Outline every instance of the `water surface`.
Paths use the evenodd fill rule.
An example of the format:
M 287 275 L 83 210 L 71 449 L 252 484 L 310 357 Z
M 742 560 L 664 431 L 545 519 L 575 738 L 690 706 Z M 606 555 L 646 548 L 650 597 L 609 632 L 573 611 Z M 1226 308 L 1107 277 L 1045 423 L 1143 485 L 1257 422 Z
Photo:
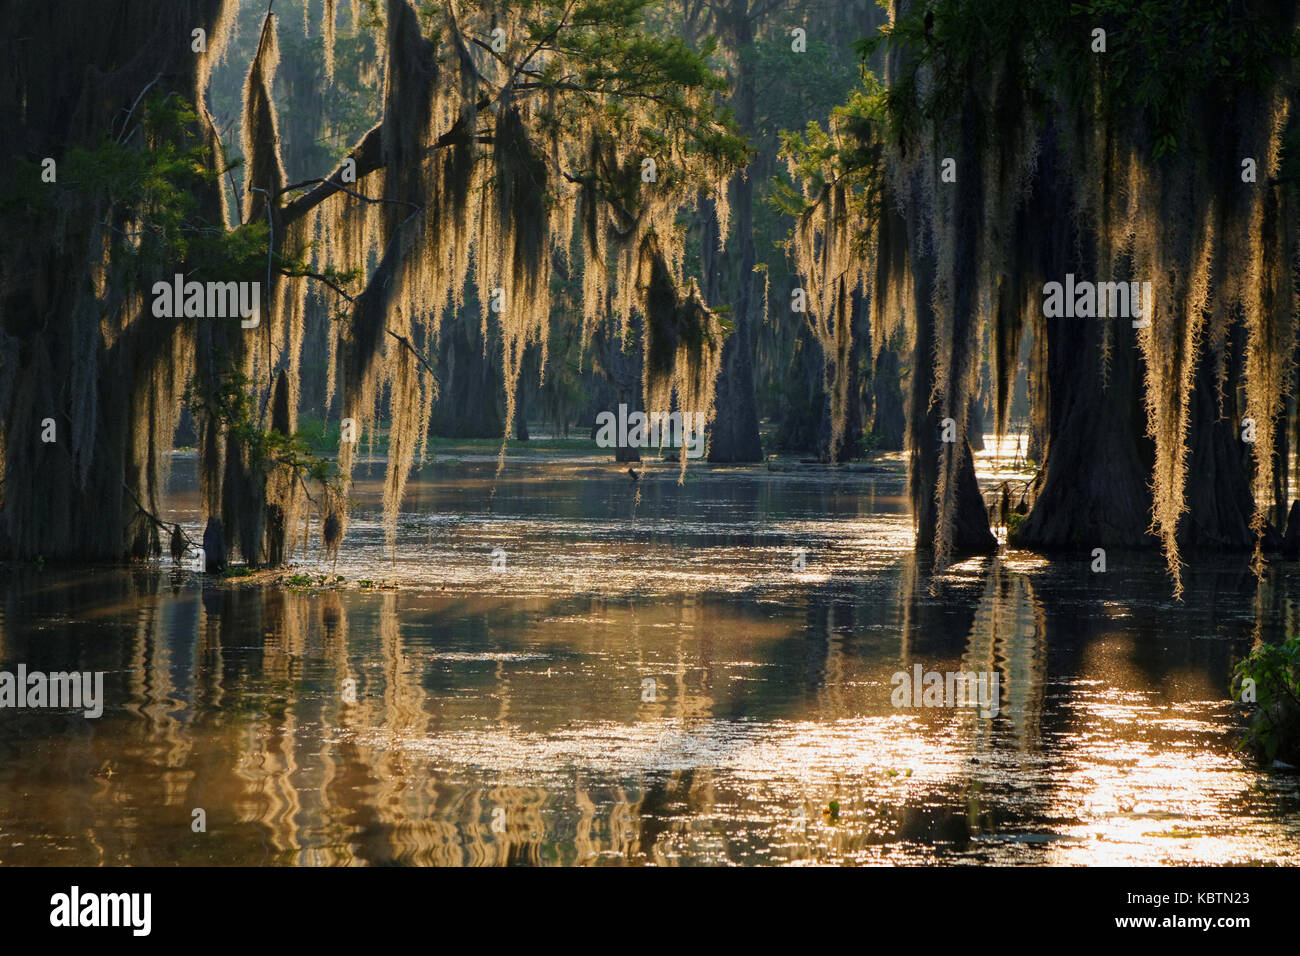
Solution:
M 377 507 L 382 466 L 359 470 L 359 504 L 337 565 L 300 557 L 296 570 L 326 583 L 296 588 L 262 577 L 216 581 L 170 568 L 0 569 L 0 669 L 104 670 L 107 706 L 99 721 L 69 712 L 0 710 L 0 864 L 785 864 L 789 863 L 1268 864 L 1295 862 L 1300 848 L 1300 787 L 1294 774 L 1252 770 L 1234 752 L 1242 718 L 1227 696 L 1232 665 L 1256 642 L 1295 632 L 1296 571 L 1279 563 L 1258 586 L 1244 562 L 1217 560 L 1188 567 L 1184 603 L 1174 602 L 1158 558 L 1111 553 L 1106 574 L 1091 573 L 1089 557 L 1049 563 L 1024 552 L 965 562 L 938 577 L 914 558 L 898 458 L 869 473 L 692 467 L 683 485 L 672 465 L 653 465 L 639 483 L 600 459 L 497 461 L 470 457 L 434 463 L 411 480 L 394 553 L 386 550 Z M 922 669 L 997 672 L 1000 692 L 996 716 L 965 708 L 894 708 L 892 674 Z M 171 514 L 197 526 L 192 460 L 177 458 Z M 193 832 L 194 809 L 205 810 L 207 832 Z

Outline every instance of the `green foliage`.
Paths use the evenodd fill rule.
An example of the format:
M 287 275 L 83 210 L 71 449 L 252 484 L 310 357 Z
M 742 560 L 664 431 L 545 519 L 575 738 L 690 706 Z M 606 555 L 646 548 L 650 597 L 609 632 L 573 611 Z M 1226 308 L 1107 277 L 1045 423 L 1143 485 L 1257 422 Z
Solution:
M 327 264 L 317 268 L 312 266 L 308 258 L 309 252 L 318 245 L 313 240 L 304 247 L 291 252 L 283 249 L 273 257 L 275 266 L 282 275 L 289 277 L 309 277 L 321 281 L 331 288 L 331 296 L 336 299 L 335 310 L 341 317 L 351 310 L 351 301 L 362 290 L 358 287 L 364 276 L 364 271 L 359 267 L 347 270 L 339 269 Z M 261 251 L 261 265 L 264 270 L 266 263 L 266 251 L 264 245 Z M 241 227 L 246 230 L 252 227 Z
M 309 477 L 323 484 L 329 484 L 332 479 L 332 462 L 312 453 L 308 436 L 301 431 L 289 436 L 274 428 L 264 429 L 258 424 L 252 397 L 255 391 L 247 375 L 235 374 L 219 381 L 214 391 L 207 391 L 197 379 L 190 384 L 183 399 L 197 417 L 207 417 L 220 424 L 228 440 L 246 450 L 250 465 L 267 471 L 275 467 L 287 467 L 299 475 Z
M 307 590 L 338 589 L 347 580 L 341 575 L 311 574 L 300 572 L 289 575 L 282 575 L 276 580 L 291 590 Z
M 510 5 L 525 21 L 527 37 L 512 41 L 511 53 L 517 57 L 535 48 L 551 54 L 538 66 L 531 64 L 523 70 L 516 89 L 541 93 L 539 101 L 548 105 L 544 121 L 562 131 L 584 129 L 593 110 L 599 110 L 619 133 L 622 144 L 639 156 L 656 155 L 656 146 L 665 149 L 675 138 L 682 138 L 685 157 L 696 156 L 721 165 L 743 166 L 749 159 L 749 147 L 725 111 L 702 105 L 698 93 L 725 92 L 727 81 L 709 66 L 716 45 L 710 39 L 701 50 L 694 50 L 678 36 L 646 29 L 656 10 L 649 0 L 522 0 Z M 434 33 L 449 28 L 443 5 L 428 4 L 424 9 Z M 647 107 L 653 107 L 659 125 L 644 123 Z
M 968 107 L 970 91 L 986 87 L 992 69 L 1005 64 L 1028 102 L 1042 105 L 1061 91 L 1073 105 L 1085 105 L 1099 120 L 1123 117 L 1137 129 L 1147 129 L 1155 159 L 1180 149 L 1186 124 L 1217 114 L 1217 107 L 1232 102 L 1243 89 L 1262 90 L 1283 66 L 1300 54 L 1300 38 L 1255 5 L 1184 0 L 1088 0 L 1067 4 L 1025 0 L 937 0 L 928 4 L 914 4 L 908 14 L 858 45 L 864 58 L 884 48 L 904 52 L 902 75 L 893 78 L 885 98 L 892 137 L 906 145 L 931 121 L 939 130 Z M 1106 52 L 1092 52 L 1092 30 L 1106 30 Z M 984 136 L 995 134 L 997 116 L 987 115 L 981 128 Z M 932 81 L 923 85 L 918 78 L 927 67 Z
M 1242 701 L 1244 688 L 1252 686 L 1246 681 L 1253 681 L 1256 707 L 1249 728 L 1237 749 L 1249 751 L 1268 764 L 1280 757 L 1294 763 L 1300 760 L 1300 634 L 1276 645 L 1261 645 L 1236 665 L 1233 677 L 1233 697 Z
M 811 213 L 817 205 L 827 201 L 831 186 L 847 185 L 848 216 L 859 226 L 853 241 L 860 244 L 859 253 L 865 255 L 870 251 L 866 246 L 874 223 L 879 220 L 883 178 L 883 150 L 887 113 L 887 92 L 871 71 L 864 70 L 860 87 L 851 92 L 846 102 L 832 111 L 827 127 L 811 121 L 804 132 L 782 132 L 781 154 L 788 162 L 793 179 L 775 179 L 770 195 L 772 204 L 787 216 L 798 217 Z
M 111 258 L 119 274 L 146 272 L 192 258 L 220 267 L 247 262 L 259 246 L 263 262 L 266 254 L 266 226 L 226 233 L 197 226 L 199 198 L 225 170 L 213 166 L 209 150 L 198 135 L 199 118 L 190 104 L 174 93 L 145 98 L 118 137 L 104 136 L 93 149 L 74 145 L 58 162 L 56 183 L 41 183 L 41 165 L 21 157 L 15 161 L 15 189 L 0 200 L 0 215 L 20 215 L 36 226 L 42 219 L 79 206 L 89 207 L 110 232 L 112 240 Z
M 1046 37 L 1067 35 L 1066 10 L 1064 4 L 1016 0 L 995 3 L 988 0 L 939 0 L 929 4 L 913 4 L 908 13 L 881 29 L 881 34 L 859 41 L 858 49 L 864 61 L 879 51 L 898 51 L 902 62 L 898 75 L 891 75 L 889 87 L 882 91 L 881 103 L 891 139 L 907 147 L 929 122 L 941 127 L 965 108 L 972 88 L 979 82 L 985 67 L 999 64 L 1001 51 L 1014 52 L 1015 82 L 1026 91 L 1040 88 L 1038 72 L 1044 64 L 1019 54 L 1028 52 Z M 1089 31 L 1076 26 L 1085 50 Z M 932 73 L 928 83 L 921 82 L 923 71 Z
M 551 53 L 539 69 L 526 69 L 517 87 L 521 91 L 540 92 L 541 122 L 562 133 L 574 133 L 580 139 L 597 111 L 614 139 L 633 157 L 659 157 L 659 186 L 680 175 L 691 179 L 702 166 L 715 172 L 743 167 L 752 157 L 749 145 L 736 129 L 734 118 L 705 94 L 725 92 L 727 81 L 710 67 L 708 59 L 715 49 L 711 40 L 698 52 L 677 36 L 649 32 L 646 28 L 650 0 L 590 0 L 571 7 L 568 0 L 533 0 L 527 3 L 529 38 L 522 48 L 543 47 Z M 603 192 L 631 210 L 642 186 L 639 161 L 616 170 L 603 163 L 579 173 L 581 178 L 593 177 L 601 182 Z
M 794 179 L 805 184 L 806 191 L 816 199 L 825 188 L 843 178 L 866 188 L 866 197 L 878 198 L 882 145 L 878 131 L 886 117 L 887 93 L 874 75 L 868 71 L 863 74 L 862 85 L 850 93 L 847 101 L 833 110 L 827 128 L 811 121 L 803 133 L 786 132 L 781 135 L 781 154 L 791 162 Z M 788 181 L 777 183 L 772 198 L 783 211 L 795 216 L 804 212 L 811 202 Z
M 192 106 L 177 94 L 150 97 L 141 106 L 141 114 L 135 119 L 142 131 L 146 149 L 140 149 L 130 134 L 118 139 L 105 137 L 95 149 L 73 147 L 63 161 L 59 181 L 64 187 L 76 190 L 86 197 L 103 200 L 143 220 L 146 228 L 183 250 L 186 239 L 184 226 L 186 215 L 192 211 L 197 201 L 195 194 L 221 174 L 211 167 L 209 152 L 195 132 L 200 121 Z
M 204 224 L 198 200 L 226 170 L 213 166 L 209 149 L 196 134 L 199 118 L 190 104 L 175 93 L 146 98 L 117 139 L 106 135 L 93 149 L 74 145 L 59 162 L 57 183 L 40 183 L 40 166 L 20 157 L 16 162 L 17 189 L 0 201 L 0 215 L 16 215 L 38 229 L 43 219 L 62 216 L 75 207 L 90 208 L 109 238 L 109 260 L 114 278 L 125 287 L 149 288 L 161 276 L 170 277 L 173 269 L 184 267 L 189 278 L 204 282 L 209 277 L 225 281 L 265 281 L 269 230 L 265 221 L 227 230 Z

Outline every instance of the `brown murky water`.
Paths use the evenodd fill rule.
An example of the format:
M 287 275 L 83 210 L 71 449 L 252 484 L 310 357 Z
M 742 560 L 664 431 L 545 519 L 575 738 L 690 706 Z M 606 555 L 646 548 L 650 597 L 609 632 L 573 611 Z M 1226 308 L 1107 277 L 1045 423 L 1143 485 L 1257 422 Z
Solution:
M 1241 722 L 1227 695 L 1231 664 L 1253 644 L 1293 630 L 1300 575 L 1279 564 L 1258 588 L 1244 564 L 1220 560 L 1188 568 L 1186 602 L 1173 603 L 1158 559 L 1111 553 L 1106 574 L 1091 574 L 1088 559 L 1050 563 L 1022 553 L 967 562 L 937 579 L 915 561 L 897 460 L 877 474 L 696 468 L 681 487 L 669 465 L 636 483 L 600 460 L 511 460 L 497 479 L 494 459 L 436 463 L 411 482 L 394 559 L 383 550 L 374 469 L 336 568 L 304 560 L 301 572 L 343 576 L 341 585 L 291 588 L 261 579 L 214 581 L 171 569 L 0 569 L 0 669 L 105 671 L 106 710 L 98 721 L 64 711 L 0 710 L 0 864 L 742 864 L 827 862 L 1080 864 L 1285 863 L 1300 858 L 1300 787 L 1294 774 L 1250 770 L 1232 753 Z M 891 675 L 922 669 L 997 672 L 1000 692 L 995 716 L 967 708 L 894 708 Z M 197 521 L 190 462 L 176 462 L 176 515 Z M 194 809 L 205 811 L 207 832 L 193 832 Z

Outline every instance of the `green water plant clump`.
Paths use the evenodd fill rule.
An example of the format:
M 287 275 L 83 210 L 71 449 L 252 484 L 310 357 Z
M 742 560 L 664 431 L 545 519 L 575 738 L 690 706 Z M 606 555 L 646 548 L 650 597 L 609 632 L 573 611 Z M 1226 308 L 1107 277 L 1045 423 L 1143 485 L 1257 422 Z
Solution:
M 1277 761 L 1300 767 L 1300 635 L 1296 635 L 1277 645 L 1259 645 L 1235 667 L 1233 683 L 1233 699 L 1253 706 L 1249 728 L 1238 748 L 1252 754 L 1258 761 L 1270 765 Z

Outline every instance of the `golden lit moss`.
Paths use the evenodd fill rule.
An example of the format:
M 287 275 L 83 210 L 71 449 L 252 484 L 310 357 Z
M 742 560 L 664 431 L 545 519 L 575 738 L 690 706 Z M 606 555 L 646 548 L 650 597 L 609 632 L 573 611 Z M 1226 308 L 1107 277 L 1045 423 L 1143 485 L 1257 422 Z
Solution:
M 265 445 L 291 449 L 308 303 L 324 301 L 331 321 L 328 396 L 373 444 L 379 421 L 390 420 L 383 521 L 391 545 L 407 472 L 422 451 L 438 382 L 428 360 L 445 311 L 458 305 L 471 275 L 485 320 L 500 327 L 510 420 L 525 352 L 534 346 L 546 367 L 552 262 L 581 257 L 584 331 L 608 321 L 627 338 L 638 317 L 644 320 L 648 395 L 690 411 L 709 411 L 723 326 L 684 274 L 685 234 L 679 213 L 711 192 L 725 233 L 727 183 L 748 153 L 715 104 L 724 84 L 687 45 L 644 31 L 636 4 L 352 2 L 351 29 L 374 29 L 378 55 L 358 64 L 362 82 L 383 83 L 381 117 L 329 176 L 287 184 L 273 98 L 280 22 L 267 12 L 243 88 L 242 173 L 225 169 L 221 139 L 206 102 L 212 65 L 229 51 L 238 3 L 174 0 L 163 18 L 149 5 L 129 5 L 108 31 L 50 29 L 72 3 L 56 0 L 38 12 L 15 9 L 13 33 L 41 42 L 50 62 L 87 63 L 85 71 L 17 71 L 0 96 L 15 116 L 30 102 L 67 102 L 39 131 L 42 138 L 112 155 L 103 167 L 148 168 L 150 191 L 179 185 L 166 202 L 67 188 L 75 176 L 33 195 L 58 197 L 32 238 L 15 229 L 0 260 L 0 282 L 20 313 L 52 316 L 48 332 L 0 333 L 0 452 L 5 472 L 0 554 L 94 558 L 157 553 L 157 504 L 176 413 L 188 385 L 197 427 L 201 497 L 218 563 L 235 551 L 251 562 L 280 561 L 312 522 L 300 499 L 302 474 L 265 458 Z M 258 325 L 153 316 L 144 295 L 161 271 L 260 283 Z M 328 488 L 318 503 L 326 552 L 336 552 L 347 527 L 346 489 Z M 305 15 L 319 18 L 328 75 L 344 24 L 336 0 L 312 1 Z M 29 440 L 47 415 L 59 415 L 57 448 Z M 338 455 L 345 483 L 358 455 L 352 441 Z M 207 49 L 194 56 L 189 31 L 207 29 Z M 180 222 L 175 241 L 162 242 L 154 226 Z M 243 175 L 239 201 L 224 192 Z
M 695 200 L 702 185 L 722 195 L 735 163 L 689 147 L 691 136 L 725 134 L 722 126 L 669 129 L 664 152 L 649 157 L 636 144 L 663 125 L 660 105 L 652 98 L 606 92 L 607 80 L 575 95 L 557 87 L 538 97 L 518 94 L 521 74 L 534 84 L 555 54 L 537 40 L 530 12 L 506 3 L 431 8 L 428 35 L 410 4 L 396 0 L 387 5 L 383 110 L 377 161 L 359 167 L 355 187 L 327 190 L 300 228 L 282 230 L 288 243 L 317 238 L 312 268 L 324 274 L 361 270 L 360 289 L 330 338 L 328 395 L 341 381 L 343 416 L 372 438 L 380 402 L 386 400 L 390 423 L 383 523 L 390 548 L 407 473 L 423 449 L 437 383 L 421 351 L 436 340 L 445 310 L 460 306 L 464 277 L 473 275 L 484 329 L 494 323 L 501 331 L 506 410 L 504 436 L 511 433 L 524 355 L 530 346 L 538 346 L 545 374 L 553 261 L 581 254 L 583 343 L 597 323 L 612 312 L 624 337 L 634 312 L 645 316 L 646 398 L 710 414 L 723 327 L 681 273 L 685 236 L 677 214 Z M 707 89 L 681 90 L 683 105 L 699 114 L 712 110 Z M 331 507 L 329 529 L 337 539 L 346 531 L 347 509 Z M 345 477 L 355 462 L 355 444 L 343 444 L 338 461 Z M 657 175 L 643 177 L 646 159 L 657 162 Z M 292 325 L 289 346 L 295 349 L 302 338 Z M 300 312 L 303 293 L 294 291 L 294 312 Z
M 324 49 L 324 60 L 326 79 L 332 82 L 334 77 L 334 60 L 335 36 L 337 19 L 336 0 L 322 0 L 323 5 L 322 26 L 322 33 Z
M 1179 538 L 1186 527 L 1189 439 L 1198 366 L 1209 361 L 1221 413 L 1228 414 L 1227 385 L 1244 382 L 1245 416 L 1254 420 L 1254 532 L 1258 543 L 1266 533 L 1268 501 L 1285 496 L 1287 460 L 1275 460 L 1286 412 L 1296 340 L 1293 267 L 1297 259 L 1293 189 L 1278 182 L 1281 140 L 1295 94 L 1293 61 L 1282 62 L 1274 37 L 1296 33 L 1296 10 L 1269 7 L 1272 26 L 1205 11 L 1206 29 L 1160 50 L 1168 67 L 1231 45 L 1212 62 L 1231 75 L 1234 57 L 1255 56 L 1264 88 L 1231 77 L 1231 97 L 1218 88 L 1164 91 L 1176 108 L 1150 112 L 1131 98 L 1134 70 L 1151 66 L 1127 45 L 1122 58 L 1088 56 L 1063 39 L 1062 22 L 1084 14 L 1019 3 L 992 10 L 956 1 L 923 4 L 897 0 L 891 4 L 884 92 L 867 87 L 862 96 L 882 104 L 881 115 L 857 112 L 852 149 L 819 151 L 824 144 L 805 140 L 799 168 L 809 206 L 795 230 L 791 248 L 809 289 L 810 321 L 827 354 L 828 376 L 835 365 L 835 305 L 841 277 L 852 287 L 855 243 L 875 258 L 870 294 L 875 350 L 906 315 L 910 329 L 932 318 L 934 347 L 923 379 L 934 387 L 912 404 L 909 447 L 930 447 L 924 428 L 938 417 L 953 419 L 962 434 L 982 341 L 991 342 L 997 433 L 1002 434 L 1024 330 L 1031 332 L 1029 383 L 1036 417 L 1050 408 L 1047 333 L 1039 292 L 1062 262 L 1087 263 L 1105 279 L 1151 282 L 1155 299 L 1137 336 L 1145 377 L 1142 393 L 1155 459 L 1151 476 L 1151 529 L 1164 549 L 1176 593 L 1181 593 Z M 956 478 L 968 465 L 963 442 L 942 444 L 932 487 L 914 488 L 913 507 L 931 493 L 937 508 L 934 548 L 941 561 L 952 545 Z M 1061 223 L 1025 222 L 1031 184 L 1042 195 L 1065 195 L 1072 213 Z M 1107 382 L 1117 335 L 1112 315 L 1096 337 L 1103 386 Z M 883 188 L 879 209 L 843 203 L 839 191 L 847 180 L 859 189 Z M 1036 171 L 1045 144 L 1064 164 L 1048 181 Z M 1246 341 L 1240 380 L 1227 363 L 1236 329 Z M 909 312 L 914 284 L 922 273 L 934 292 Z M 1258 159 L 1258 182 L 1240 176 L 1243 156 Z M 1051 258 L 1040 247 L 1058 237 L 1074 244 Z M 883 124 L 886 149 L 864 164 Z M 1001 30 L 998 43 L 974 42 L 979 31 Z M 944 160 L 953 160 L 955 177 L 945 182 L 938 173 Z M 860 164 L 855 170 L 833 167 L 840 154 Z M 818 169 L 808 156 L 830 158 Z

